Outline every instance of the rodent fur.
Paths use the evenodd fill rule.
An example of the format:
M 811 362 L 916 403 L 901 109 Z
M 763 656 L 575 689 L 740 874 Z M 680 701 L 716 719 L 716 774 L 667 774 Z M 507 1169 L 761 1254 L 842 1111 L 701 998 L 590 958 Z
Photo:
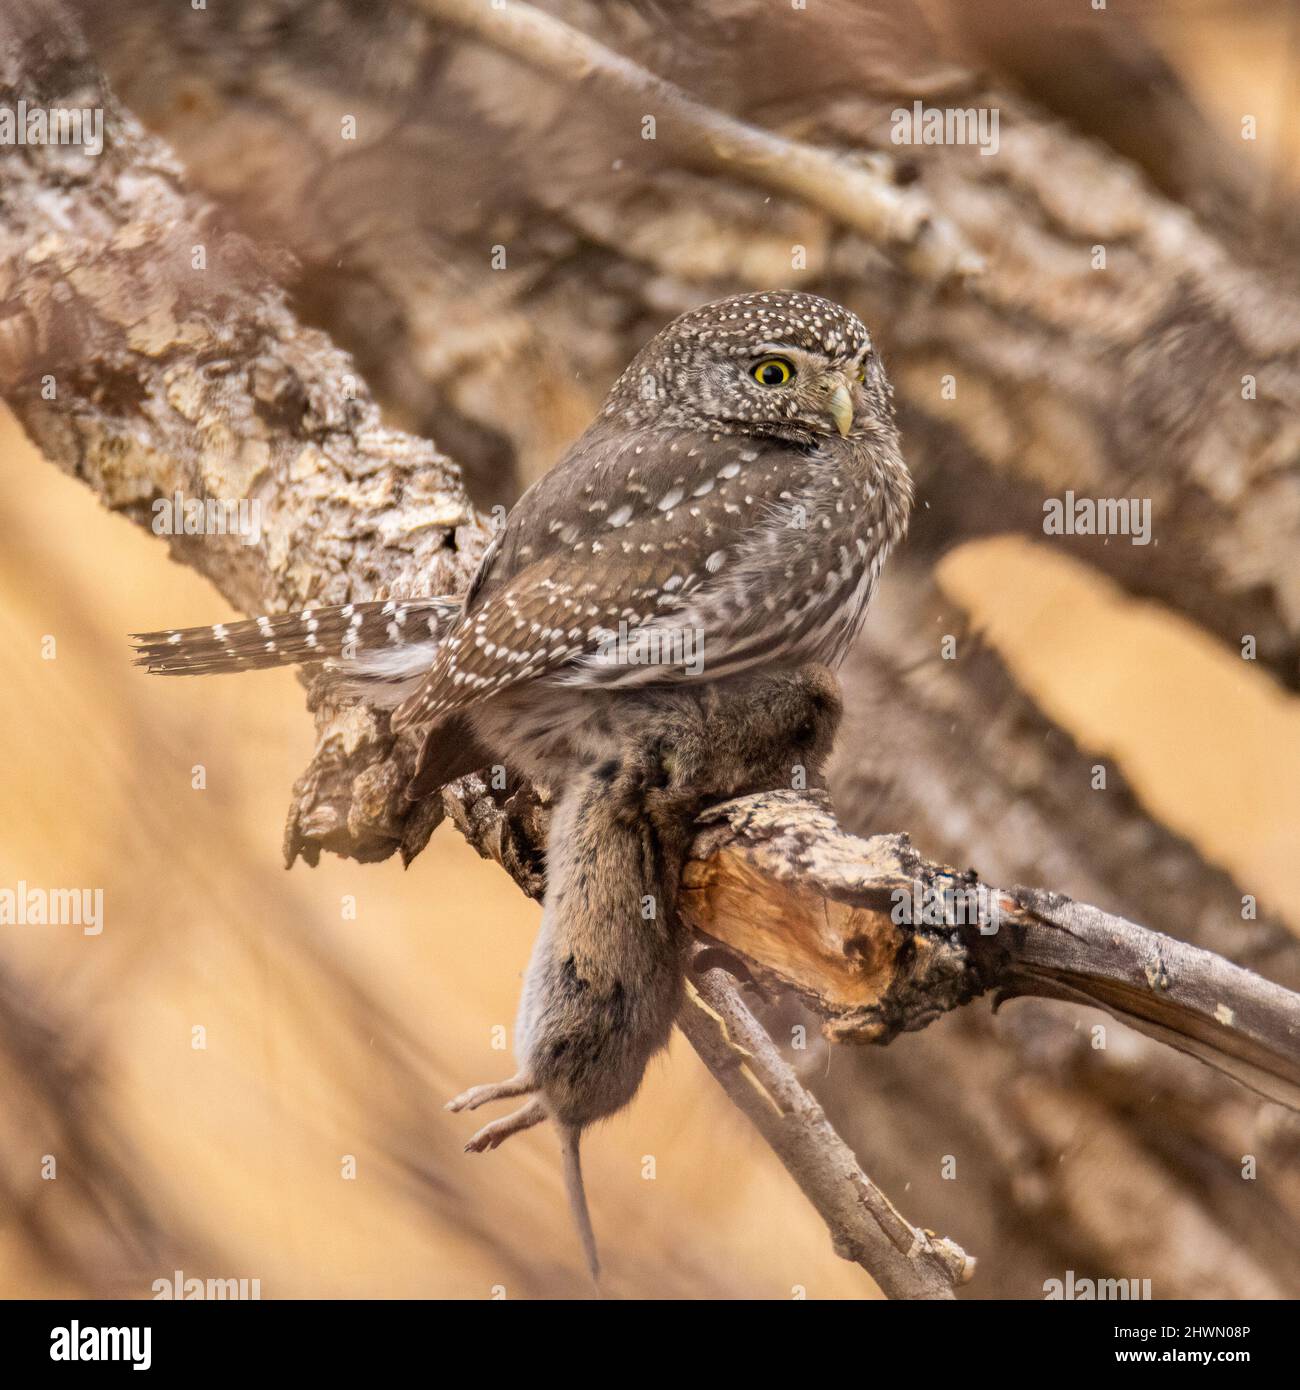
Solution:
M 474 1088 L 450 1103 L 457 1110 L 513 1095 L 535 1096 L 523 1109 L 482 1129 L 466 1147 L 480 1151 L 549 1116 L 561 1130 L 570 1199 L 594 1278 L 599 1268 L 581 1181 L 577 1144 L 584 1128 L 624 1107 L 635 1095 L 650 1059 L 665 1046 L 682 1000 L 685 932 L 676 909 L 676 897 L 698 814 L 706 804 L 756 791 L 796 785 L 795 767 L 803 767 L 807 785 L 816 785 L 840 716 L 838 684 L 826 667 L 810 667 L 723 684 L 643 692 L 622 697 L 612 738 L 571 773 L 559 793 L 548 834 L 548 881 L 541 928 L 533 950 L 516 1021 L 517 1076 L 504 1083 Z

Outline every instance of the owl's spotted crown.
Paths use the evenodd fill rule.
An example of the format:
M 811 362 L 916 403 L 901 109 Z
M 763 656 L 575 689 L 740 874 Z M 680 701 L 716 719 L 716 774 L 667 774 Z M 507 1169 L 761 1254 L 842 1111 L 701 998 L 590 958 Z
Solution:
M 768 345 L 782 344 L 821 354 L 833 360 L 853 359 L 872 346 L 868 330 L 856 315 L 833 301 L 803 292 L 768 291 L 737 296 L 692 309 L 667 325 L 650 346 L 660 342 L 676 353 L 687 349 L 688 344 L 708 343 L 729 354 L 749 355 Z

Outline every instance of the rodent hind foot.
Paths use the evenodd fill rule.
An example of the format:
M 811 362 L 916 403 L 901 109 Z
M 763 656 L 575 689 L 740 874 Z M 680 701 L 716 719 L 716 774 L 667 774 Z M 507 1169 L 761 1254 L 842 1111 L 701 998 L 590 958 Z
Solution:
M 485 1084 L 473 1087 L 459 1094 L 445 1105 L 445 1109 L 454 1112 L 477 1109 L 481 1105 L 499 1100 L 533 1093 L 537 1088 L 532 1076 L 521 1072 L 503 1082 Z
M 509 1115 L 488 1124 L 478 1131 L 465 1146 L 465 1152 L 483 1152 L 495 1148 L 515 1133 L 532 1127 L 547 1118 L 547 1110 L 541 1098 L 534 1098 L 524 1106 Z

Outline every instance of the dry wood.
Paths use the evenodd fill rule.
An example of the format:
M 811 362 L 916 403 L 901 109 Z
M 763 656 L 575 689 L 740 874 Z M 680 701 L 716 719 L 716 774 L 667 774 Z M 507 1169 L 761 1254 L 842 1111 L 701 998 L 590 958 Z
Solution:
M 885 1042 L 983 994 L 1056 997 L 1098 1005 L 1134 1026 L 1217 1067 L 1270 1098 L 1300 1109 L 1300 996 L 1196 947 L 1055 894 L 1026 887 L 1004 890 L 922 858 L 902 834 L 862 839 L 843 833 L 827 806 L 784 791 L 725 804 L 707 813 L 683 882 L 682 907 L 697 931 L 736 952 L 761 985 L 797 992 L 825 1020 L 827 1036 L 839 1041 Z
M 954 1286 L 974 1276 L 975 1261 L 953 1242 L 911 1226 L 868 1176 L 745 1004 L 728 972 L 708 965 L 709 948 L 701 946 L 694 953 L 695 977 L 678 1020 L 681 1028 L 728 1095 L 767 1140 L 826 1223 L 837 1254 L 863 1265 L 890 1298 L 952 1299 Z

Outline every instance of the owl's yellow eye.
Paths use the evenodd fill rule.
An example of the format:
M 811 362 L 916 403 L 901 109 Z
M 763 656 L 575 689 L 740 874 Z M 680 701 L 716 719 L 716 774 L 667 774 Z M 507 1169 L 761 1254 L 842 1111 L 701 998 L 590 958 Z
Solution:
M 760 384 L 766 386 L 780 386 L 790 381 L 795 374 L 793 365 L 786 359 L 779 357 L 767 357 L 756 363 L 751 370 L 752 377 Z
M 865 368 L 863 368 L 858 371 L 856 378 L 859 383 L 865 385 L 866 381 L 866 375 Z

